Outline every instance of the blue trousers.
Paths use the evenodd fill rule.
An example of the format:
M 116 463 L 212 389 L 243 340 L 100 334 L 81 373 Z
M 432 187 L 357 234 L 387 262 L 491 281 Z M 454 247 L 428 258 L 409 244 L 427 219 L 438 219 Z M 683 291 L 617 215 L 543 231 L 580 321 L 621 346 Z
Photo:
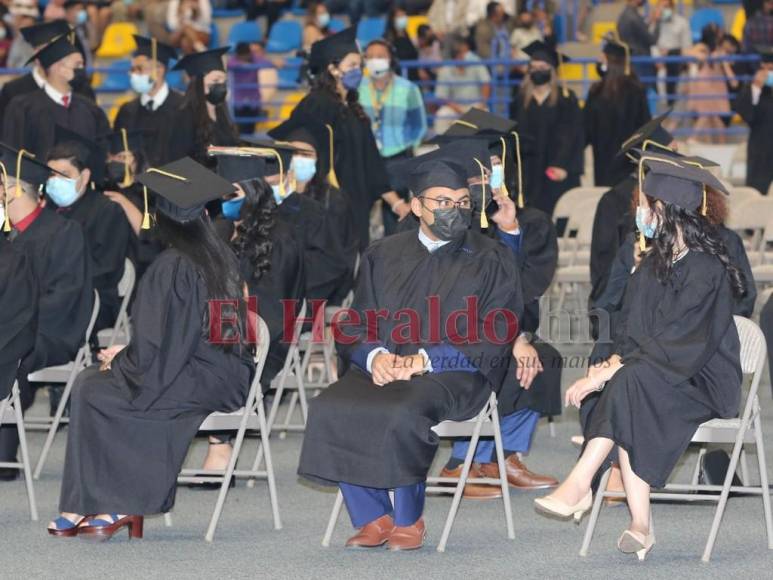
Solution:
M 396 526 L 404 527 L 413 525 L 421 517 L 424 507 L 426 482 L 400 487 L 394 489 L 394 507 L 390 499 L 388 489 L 373 488 L 349 484 L 341 482 L 339 485 L 354 528 L 360 528 L 384 515 L 389 514 L 393 516 Z
M 537 426 L 540 416 L 538 412 L 528 409 L 524 409 L 500 418 L 500 428 L 503 444 L 503 449 L 512 452 L 525 452 L 529 450 L 532 436 Z M 488 438 L 479 440 L 473 461 L 480 463 L 486 463 L 496 461 L 494 440 Z M 470 439 L 464 439 L 455 441 L 452 451 L 452 457 L 463 461 L 469 449 Z

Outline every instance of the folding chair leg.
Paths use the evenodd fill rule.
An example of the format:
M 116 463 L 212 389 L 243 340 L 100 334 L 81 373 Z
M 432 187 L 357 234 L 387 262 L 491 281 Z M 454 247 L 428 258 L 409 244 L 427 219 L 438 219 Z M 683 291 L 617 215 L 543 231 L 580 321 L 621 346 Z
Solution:
M 740 464 L 742 485 L 747 486 L 750 484 L 749 472 L 748 469 L 746 451 L 742 447 L 740 458 Z
M 339 488 L 327 526 L 326 531 L 323 537 L 322 544 L 323 547 L 329 547 L 331 539 L 343 505 L 343 495 Z
M 282 397 L 284 393 L 285 389 L 284 385 L 285 381 L 284 375 L 280 380 L 280 382 L 276 389 L 276 390 L 269 414 L 268 419 L 268 434 L 270 435 L 273 429 L 274 423 L 275 423 Z
M 700 473 L 702 461 L 705 454 L 706 454 L 706 449 L 703 445 L 699 450 L 697 459 L 691 482 L 692 485 L 695 486 L 699 484 Z
M 261 441 L 258 442 L 258 446 L 255 459 L 251 471 L 255 472 L 259 470 L 261 462 L 262 464 L 264 450 L 263 439 L 263 431 L 261 431 Z M 247 480 L 247 487 L 250 488 L 254 487 L 256 481 L 254 477 Z M 265 439 L 268 440 L 269 436 L 268 430 L 266 430 L 266 435 Z
M 14 394 L 14 410 L 16 419 L 22 465 L 30 512 L 30 517 L 32 521 L 38 521 L 38 513 L 32 480 L 31 468 L 26 436 L 23 420 L 20 397 L 18 391 Z
M 258 412 L 261 443 L 261 449 L 265 454 L 267 479 L 274 524 L 274 529 L 278 530 L 283 529 L 279 512 L 277 491 L 267 429 L 267 424 L 264 407 L 261 399 L 258 403 Z M 254 470 L 257 471 L 257 465 Z M 258 456 L 255 461 L 258 461 Z
M 556 436 L 556 432 L 554 418 L 551 414 L 547 419 L 548 420 L 549 434 L 551 438 L 555 438 Z
M 285 439 L 287 434 L 287 429 L 290 427 L 293 414 L 294 414 L 298 401 L 299 391 L 293 391 L 291 397 L 290 401 L 285 418 L 284 422 L 279 428 L 280 433 L 279 434 L 279 439 Z
M 206 542 L 213 542 L 214 534 L 222 512 L 229 488 L 236 462 L 240 453 L 244 438 L 245 431 L 244 428 L 245 423 L 243 420 L 242 427 L 237 434 L 236 440 L 221 484 L 216 503 L 205 537 Z
M 582 557 L 587 556 L 592 538 L 603 503 L 604 493 L 607 487 L 612 471 L 610 467 L 603 475 L 599 483 L 599 486 L 594 501 L 588 524 L 585 533 L 583 541 L 579 554 Z
M 757 456 L 760 475 L 760 483 L 762 491 L 762 496 L 764 513 L 768 542 L 768 549 L 773 550 L 773 518 L 771 514 L 771 505 L 770 490 L 767 469 L 763 436 L 759 414 L 755 417 L 754 424 Z
M 514 540 L 515 538 L 509 489 L 509 485 L 506 473 L 505 461 L 498 413 L 495 407 L 492 413 L 492 419 L 498 468 L 506 521 L 507 535 L 508 539 Z
M 170 512 L 165 512 L 164 515 L 164 522 L 166 527 L 172 527 L 173 524 L 171 514 Z

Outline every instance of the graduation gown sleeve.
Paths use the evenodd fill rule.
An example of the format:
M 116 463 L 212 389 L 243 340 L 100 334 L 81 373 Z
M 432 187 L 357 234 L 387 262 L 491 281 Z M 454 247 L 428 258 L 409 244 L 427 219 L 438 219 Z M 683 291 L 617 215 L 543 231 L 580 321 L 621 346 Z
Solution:
M 757 291 L 752 270 L 749 261 L 743 242 L 737 233 L 723 226 L 720 230 L 720 234 L 725 243 L 731 263 L 738 268 L 743 275 L 746 285 L 746 292 L 744 296 L 736 298 L 734 314 L 750 318 L 752 317 L 757 296 Z

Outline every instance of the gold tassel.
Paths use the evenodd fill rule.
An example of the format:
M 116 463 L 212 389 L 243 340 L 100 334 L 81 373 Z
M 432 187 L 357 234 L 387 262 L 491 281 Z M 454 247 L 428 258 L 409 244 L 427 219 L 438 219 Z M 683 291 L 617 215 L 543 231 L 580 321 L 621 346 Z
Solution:
M 646 243 L 644 235 L 642 232 L 639 232 L 639 248 L 641 252 L 644 252 L 646 248 Z
M 334 163 L 335 156 L 334 155 L 334 134 L 333 127 L 329 124 L 325 124 L 329 134 L 329 170 L 327 178 L 330 185 L 340 190 L 340 185 L 335 172 Z M 281 166 L 281 159 L 280 164 Z
M 561 83 L 563 96 L 568 99 L 569 93 L 566 80 L 561 74 L 561 68 L 563 65 L 563 55 L 559 52 L 557 52 L 558 58 L 558 68 L 556 73 Z
M 501 158 L 502 162 L 503 174 L 503 178 L 502 191 L 505 196 L 509 197 L 509 191 L 507 190 L 506 183 L 505 173 L 506 163 L 506 156 L 507 150 L 506 145 L 506 141 L 504 137 L 499 137 L 502 144 L 502 156 Z
M 17 155 L 16 166 L 16 180 L 15 195 L 18 199 L 22 194 L 21 183 L 21 167 L 22 157 L 26 156 L 34 160 L 35 156 L 24 149 L 20 149 Z
M 151 37 L 151 56 L 152 58 L 151 79 L 154 83 L 157 79 L 157 41 L 155 37 Z
M 158 174 L 174 179 L 181 181 L 187 182 L 188 180 L 186 177 L 174 174 L 160 169 L 154 168 L 149 168 L 146 173 L 154 173 Z
M 481 173 L 481 181 L 482 201 L 480 217 L 480 229 L 487 229 L 489 226 L 488 220 L 485 211 L 486 206 L 485 193 L 485 171 L 484 166 L 481 161 L 474 157 L 474 161 L 479 165 Z
M 652 140 L 644 139 L 642 146 L 642 151 L 647 151 L 647 147 L 655 147 L 668 152 L 673 153 L 674 151 L 673 149 L 667 146 L 661 144 Z
M 121 128 L 121 133 L 125 157 L 124 166 L 124 178 L 121 184 L 120 183 L 121 187 L 128 187 L 132 185 L 133 181 L 130 170 L 129 157 L 128 135 L 125 128 Z
M 520 138 L 518 133 L 514 131 L 511 132 L 515 139 L 516 147 L 517 175 L 518 181 L 518 198 L 517 203 L 519 208 L 523 208 L 525 204 L 524 202 L 521 157 Z
M 283 164 L 281 156 L 278 151 L 272 149 L 268 149 L 267 152 L 270 152 L 277 160 L 279 168 L 279 194 L 281 198 L 284 198 L 287 194 L 284 184 L 284 171 Z
M 5 203 L 5 214 L 4 218 L 3 231 L 7 233 L 11 231 L 11 226 L 9 214 L 8 209 L 9 200 L 8 183 L 8 179 L 6 167 L 1 161 L 0 164 L 0 171 L 2 174 L 2 182 L 4 191 Z
M 141 225 L 141 229 L 146 230 L 150 229 L 150 221 L 148 199 L 148 191 L 147 186 L 143 186 L 144 209 L 143 220 Z
M 703 189 L 702 206 L 701 213 L 704 218 L 707 214 L 707 189 L 705 185 L 703 185 Z
M 474 124 L 460 119 L 456 119 L 450 124 L 453 125 L 457 124 L 476 130 L 478 132 L 479 128 L 478 126 Z
M 615 29 L 613 32 L 613 37 L 617 43 L 623 47 L 625 54 L 625 74 L 630 77 L 631 71 L 631 63 L 630 48 L 628 44 L 622 41 L 617 31 Z

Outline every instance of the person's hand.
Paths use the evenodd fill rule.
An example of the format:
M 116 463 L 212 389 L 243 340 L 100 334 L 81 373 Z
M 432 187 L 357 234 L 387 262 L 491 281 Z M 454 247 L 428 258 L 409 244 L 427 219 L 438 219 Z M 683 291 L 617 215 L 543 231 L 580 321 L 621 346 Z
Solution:
M 396 355 L 389 353 L 380 353 L 373 358 L 371 369 L 371 373 L 374 384 L 379 386 L 383 386 L 397 379 Z
M 765 68 L 760 68 L 755 74 L 752 83 L 755 86 L 760 89 L 763 89 L 767 80 L 768 70 L 764 69 Z
M 517 218 L 517 211 L 515 203 L 507 196 L 503 194 L 494 194 L 493 199 L 499 208 L 497 212 L 491 218 L 494 223 L 502 230 L 511 232 L 517 230 L 519 226 Z
M 110 369 L 112 361 L 119 352 L 125 348 L 125 345 L 116 345 L 103 349 L 97 353 L 97 359 L 101 362 L 100 369 L 102 371 Z
M 399 222 L 411 213 L 410 205 L 402 198 L 395 203 L 391 207 L 392 212 L 396 214 Z
M 622 359 L 618 354 L 614 354 L 606 360 L 590 366 L 588 370 L 588 378 L 601 383 L 609 381 L 623 365 Z
M 639 246 L 638 240 L 634 243 L 633 252 L 634 265 L 637 269 L 640 265 L 642 258 L 648 253 L 649 249 L 647 246 L 643 251 Z
M 555 166 L 549 166 L 545 172 L 547 176 L 551 181 L 560 182 L 564 181 L 567 177 L 567 171 L 559 167 Z
M 512 354 L 517 363 L 516 376 L 523 389 L 528 390 L 538 374 L 543 371 L 543 366 L 536 350 L 529 342 L 525 335 L 521 335 L 516 340 L 513 346 Z
M 578 408 L 580 408 L 582 401 L 590 394 L 599 390 L 603 382 L 591 377 L 586 377 L 578 380 L 568 389 L 565 395 L 565 406 L 569 406 L 572 405 Z
M 395 368 L 396 380 L 409 380 L 412 376 L 420 374 L 424 371 L 425 362 L 424 357 L 418 353 L 414 355 L 400 356 L 396 356 L 395 361 Z
M 126 196 L 122 193 L 114 191 L 104 191 L 104 195 L 114 202 L 123 207 L 128 203 L 131 203 Z

